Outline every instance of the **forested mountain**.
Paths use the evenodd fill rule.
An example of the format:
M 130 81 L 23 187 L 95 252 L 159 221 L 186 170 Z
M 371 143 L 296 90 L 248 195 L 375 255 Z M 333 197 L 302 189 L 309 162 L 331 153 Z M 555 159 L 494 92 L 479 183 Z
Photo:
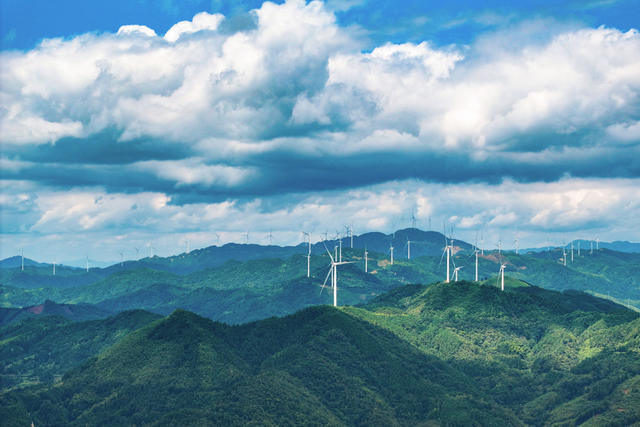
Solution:
M 574 291 L 560 293 L 537 288 L 510 278 L 505 293 L 490 284 L 463 282 L 400 286 L 360 307 L 311 307 L 292 315 L 234 326 L 217 323 L 180 309 L 160 321 L 135 311 L 127 316 L 142 317 L 139 323 L 152 322 L 128 334 L 106 350 L 93 348 L 93 356 L 69 371 L 55 386 L 34 386 L 1 394 L 0 415 L 11 426 L 33 421 L 36 425 L 173 424 L 177 423 L 241 425 L 252 424 L 413 425 L 422 424 L 477 425 L 610 424 L 627 425 L 640 420 L 640 315 L 614 303 Z M 18 340 L 29 341 L 44 319 L 34 319 L 19 326 L 31 332 L 3 329 L 0 351 Z M 70 333 L 62 330 L 78 324 L 48 325 L 50 335 Z M 88 324 L 107 326 L 104 320 Z

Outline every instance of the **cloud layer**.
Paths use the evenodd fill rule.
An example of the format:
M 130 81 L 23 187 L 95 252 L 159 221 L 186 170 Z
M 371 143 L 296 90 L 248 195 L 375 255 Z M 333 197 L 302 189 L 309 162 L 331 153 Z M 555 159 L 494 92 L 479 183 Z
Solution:
M 355 197 L 391 182 L 412 182 L 411 204 L 428 194 L 438 199 L 448 185 L 498 200 L 517 200 L 530 210 L 526 214 L 505 212 L 493 215 L 476 204 L 458 204 L 440 214 L 469 227 L 482 223 L 508 227 L 517 219 L 535 230 L 593 226 L 611 215 L 602 205 L 614 206 L 629 195 L 609 182 L 637 183 L 640 173 L 640 34 L 635 30 L 550 26 L 544 21 L 520 23 L 477 38 L 472 45 L 437 46 L 431 42 L 383 44 L 367 51 L 361 28 L 339 26 L 332 10 L 321 3 L 291 0 L 279 5 L 266 2 L 240 24 L 219 14 L 199 13 L 189 21 L 180 21 L 163 34 L 142 25 L 125 25 L 115 33 L 90 33 L 64 39 L 47 39 L 31 51 L 0 51 L 0 119 L 4 188 L 3 215 L 16 215 L 29 202 L 41 216 L 22 220 L 32 232 L 60 231 L 70 224 L 97 231 L 104 223 L 115 229 L 138 223 L 126 213 L 164 199 L 178 215 L 201 217 L 207 206 L 250 206 L 267 216 L 289 203 L 288 209 L 304 209 L 304 202 L 320 196 L 323 209 L 337 208 L 329 198 Z M 394 214 L 376 218 L 373 212 L 388 203 L 398 204 L 395 198 L 366 199 L 370 217 L 355 216 L 371 226 L 388 226 Z M 577 187 L 573 196 L 558 188 L 554 201 L 531 192 L 531 188 L 568 182 Z M 50 208 L 43 196 L 27 196 L 8 183 L 20 181 L 39 194 L 49 194 L 55 206 L 78 205 L 79 218 L 70 210 Z M 575 207 L 571 201 L 582 194 L 599 201 L 593 207 Z M 19 230 L 15 221 L 3 222 L 3 232 Z M 505 192 L 516 186 L 526 197 L 513 197 Z M 162 220 L 170 224 L 173 216 L 162 215 Z M 550 35 L 532 36 L 543 30 L 551 31 Z M 250 218 L 248 211 L 232 212 Z

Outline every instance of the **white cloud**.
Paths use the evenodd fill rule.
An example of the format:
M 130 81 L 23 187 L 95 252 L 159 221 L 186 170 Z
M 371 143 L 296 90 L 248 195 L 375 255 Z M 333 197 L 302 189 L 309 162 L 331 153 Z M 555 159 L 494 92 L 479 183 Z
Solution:
M 146 161 L 136 163 L 133 167 L 137 169 L 151 171 L 158 177 L 174 181 L 178 187 L 179 186 L 194 184 L 204 184 L 205 186 L 228 187 L 233 187 L 241 184 L 254 177 L 254 172 L 248 168 L 234 167 L 222 165 L 208 165 L 202 162 L 202 159 L 193 158 L 183 161 Z
M 172 43 L 176 41 L 184 34 L 189 34 L 204 30 L 215 31 L 224 18 L 224 16 L 220 14 L 210 14 L 206 12 L 202 12 L 195 15 L 191 21 L 181 21 L 172 26 L 164 35 L 164 39 Z

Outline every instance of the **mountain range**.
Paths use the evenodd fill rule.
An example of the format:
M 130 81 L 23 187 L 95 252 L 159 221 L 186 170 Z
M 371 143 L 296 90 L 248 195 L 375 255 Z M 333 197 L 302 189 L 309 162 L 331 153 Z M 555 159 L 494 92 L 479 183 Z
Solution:
M 575 291 L 548 291 L 511 278 L 504 293 L 490 283 L 465 282 L 399 286 L 359 307 L 310 307 L 289 316 L 230 326 L 179 309 L 163 319 L 141 311 L 126 312 L 107 319 L 77 323 L 55 317 L 30 319 L 1 329 L 0 354 L 13 365 L 23 360 L 39 360 L 45 352 L 61 349 L 48 357 L 50 372 L 36 363 L 24 370 L 50 379 L 37 385 L 6 391 L 0 395 L 0 416 L 11 426 L 33 421 L 35 425 L 196 424 L 259 425 L 307 424 L 360 425 L 627 425 L 640 420 L 640 315 L 614 303 Z M 72 348 L 66 343 L 93 335 L 98 343 Z M 108 347 L 108 342 L 118 334 L 123 336 Z M 74 363 L 60 363 L 63 358 Z

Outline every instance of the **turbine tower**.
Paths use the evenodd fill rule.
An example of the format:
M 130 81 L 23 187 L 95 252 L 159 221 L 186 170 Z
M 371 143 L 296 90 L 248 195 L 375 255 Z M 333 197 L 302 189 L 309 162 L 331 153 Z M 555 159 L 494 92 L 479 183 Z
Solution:
M 306 238 L 308 242 L 308 253 L 306 257 L 307 257 L 307 276 L 309 279 L 310 275 L 310 268 L 311 248 L 310 235 L 308 232 L 304 232 L 303 230 L 303 235 L 307 237 Z
M 331 260 L 331 266 L 323 284 L 321 291 L 322 293 L 330 274 L 332 279 L 333 297 L 333 306 L 337 306 L 337 287 L 338 283 L 337 266 L 341 265 L 353 263 L 352 261 L 340 261 L 336 262 L 334 258 L 331 254 L 325 246 L 325 248 Z
M 445 238 L 445 246 L 443 252 L 441 256 L 440 265 L 445 254 L 446 252 L 446 262 L 447 266 L 446 271 L 446 278 L 445 283 L 449 283 L 450 279 L 450 254 L 452 246 L 449 243 L 446 237 Z
M 571 261 L 573 264 L 574 260 L 574 249 L 573 240 L 571 243 Z
M 479 251 L 476 246 L 475 253 L 475 281 L 478 282 L 478 257 Z
M 407 259 L 410 260 L 411 258 L 411 241 L 409 240 L 407 240 Z
M 86 272 L 89 272 L 89 259 L 87 254 L 86 258 L 86 262 L 85 264 L 86 270 Z
M 54 258 L 53 265 L 53 274 L 55 277 L 56 273 L 56 261 Z
M 368 253 L 366 245 L 364 250 L 365 268 L 365 273 L 369 272 L 368 271 Z
M 458 280 L 458 271 L 464 267 L 462 266 L 458 267 L 455 267 L 453 273 L 454 277 L 454 281 L 457 282 Z
M 394 263 L 394 248 L 392 242 L 390 244 L 390 264 L 393 265 Z
M 501 266 L 499 272 L 500 277 L 499 280 L 501 280 L 501 290 L 504 291 L 504 271 L 506 267 L 506 264 L 501 264 Z
M 22 249 L 21 252 L 21 271 L 24 271 L 24 249 Z

